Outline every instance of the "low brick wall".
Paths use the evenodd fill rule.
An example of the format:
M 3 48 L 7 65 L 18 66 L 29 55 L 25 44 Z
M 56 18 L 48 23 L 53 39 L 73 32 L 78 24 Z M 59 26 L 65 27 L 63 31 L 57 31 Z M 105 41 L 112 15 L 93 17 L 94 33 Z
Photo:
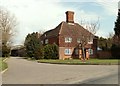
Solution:
M 110 59 L 108 58 L 112 57 L 111 51 L 98 51 L 97 54 L 97 58 L 104 59 Z

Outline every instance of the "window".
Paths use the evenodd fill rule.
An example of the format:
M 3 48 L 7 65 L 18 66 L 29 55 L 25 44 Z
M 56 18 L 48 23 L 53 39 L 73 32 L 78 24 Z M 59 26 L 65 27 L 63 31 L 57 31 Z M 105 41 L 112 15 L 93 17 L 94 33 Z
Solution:
M 46 33 L 45 36 L 46 38 Z
M 80 38 L 77 38 L 77 43 L 80 43 Z
M 75 49 L 75 54 L 78 55 L 79 53 L 79 49 Z
M 65 43 L 71 43 L 72 42 L 72 38 L 70 37 L 65 37 Z
M 64 55 L 71 55 L 71 49 L 65 49 L 64 53 L 66 54 Z
M 48 44 L 48 39 L 46 39 L 45 42 L 45 44 Z
M 88 44 L 93 44 L 93 37 L 91 35 L 88 39 Z
M 93 49 L 88 49 L 88 53 L 91 55 L 93 55 Z
M 41 44 L 43 44 L 43 41 L 41 41 Z

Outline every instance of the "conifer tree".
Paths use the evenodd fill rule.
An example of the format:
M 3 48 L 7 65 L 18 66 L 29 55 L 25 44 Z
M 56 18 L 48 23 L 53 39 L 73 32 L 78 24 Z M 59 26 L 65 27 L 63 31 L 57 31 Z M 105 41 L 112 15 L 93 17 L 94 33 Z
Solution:
M 114 43 L 112 43 L 118 46 L 119 45 L 120 47 L 120 8 L 118 11 L 118 15 L 116 20 L 114 29 L 115 33 L 114 37 L 113 38 L 114 42 L 113 40 Z
M 112 56 L 115 58 L 120 59 L 120 52 L 119 54 L 120 50 L 120 9 L 118 9 L 118 15 L 116 20 L 114 29 L 115 33 L 115 34 L 113 38 L 113 44 L 111 48 Z M 120 3 L 120 2 L 119 1 L 119 3 Z
M 116 20 L 115 25 L 114 32 L 115 30 L 115 35 L 119 37 L 120 39 L 120 10 L 119 8 L 118 15 L 117 20 Z
M 39 33 L 35 32 L 37 33 L 33 32 L 32 34 L 28 34 L 25 40 L 24 46 L 25 44 L 26 52 L 28 57 L 32 57 L 36 59 L 41 59 L 43 57 L 42 46 L 42 45 L 39 38 Z

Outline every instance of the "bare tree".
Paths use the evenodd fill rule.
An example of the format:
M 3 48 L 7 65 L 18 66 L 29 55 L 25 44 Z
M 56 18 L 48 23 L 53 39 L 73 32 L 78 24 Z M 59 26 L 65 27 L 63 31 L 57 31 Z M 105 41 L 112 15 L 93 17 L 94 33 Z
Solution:
M 109 34 L 107 38 L 108 38 L 112 39 L 114 35 L 114 33 L 113 32 L 109 32 Z
M 80 44 L 83 56 L 83 60 L 85 60 L 85 50 L 84 52 L 85 47 L 88 43 L 90 34 L 86 31 L 82 31 L 84 32 L 81 32 L 80 41 L 81 46 Z
M 99 30 L 100 26 L 99 18 L 95 21 L 88 22 L 87 20 L 87 23 L 84 19 L 84 21 L 81 21 L 81 25 L 91 33 L 94 35 L 95 35 L 98 30 Z
M 11 16 L 9 12 L 10 11 L 8 11 L 5 9 L 1 7 L 0 8 L 0 32 L 2 32 L 2 36 L 0 38 L 0 42 L 2 42 L 2 46 L 4 44 L 5 45 L 10 47 L 10 46 L 12 42 L 12 38 L 15 32 L 16 25 L 17 25 L 15 16 Z
M 81 44 L 83 54 L 83 58 L 85 61 L 85 54 L 84 50 L 86 45 L 91 42 L 92 42 L 94 37 L 96 33 L 99 29 L 100 28 L 99 17 L 98 20 L 93 22 L 85 22 L 85 20 L 83 21 L 81 21 L 81 25 L 88 31 L 83 31 L 81 34 L 80 40 L 82 41 L 80 42 Z

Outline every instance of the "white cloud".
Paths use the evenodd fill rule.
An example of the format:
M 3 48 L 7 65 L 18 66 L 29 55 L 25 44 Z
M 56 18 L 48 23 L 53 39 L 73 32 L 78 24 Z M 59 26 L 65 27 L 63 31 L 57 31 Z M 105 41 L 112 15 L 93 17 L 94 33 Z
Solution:
M 96 0 L 96 3 L 103 7 L 105 10 L 105 14 L 112 15 L 117 15 L 118 10 L 115 8 L 118 8 L 118 1 L 120 0 Z
M 76 11 L 76 14 L 75 21 L 80 22 L 82 21 L 80 20 L 85 21 L 97 21 L 100 16 L 100 15 L 97 14 L 93 12 L 86 12 L 83 10 L 79 10 L 81 11 Z
M 34 31 L 38 31 L 51 29 L 57 26 L 57 24 L 59 24 L 62 20 L 64 15 L 65 14 L 61 15 L 63 10 L 63 8 L 59 7 L 56 2 L 51 2 L 47 1 L 41 2 L 43 1 L 29 0 L 3 0 L 1 6 L 3 6 L 8 9 L 11 13 L 15 14 L 15 15 L 17 18 L 19 24 L 18 33 L 16 37 L 15 36 L 15 41 L 18 41 L 18 43 L 22 41 L 23 41 L 23 40 L 27 34 L 32 32 Z
M 11 13 L 15 14 L 15 15 L 17 18 L 19 24 L 18 27 L 18 33 L 16 37 L 15 38 L 15 42 L 18 43 L 22 43 L 28 33 L 32 33 L 34 31 L 44 31 L 55 28 L 61 21 L 65 21 L 66 18 L 65 13 L 68 10 L 73 10 L 75 13 L 75 22 L 79 22 L 82 20 L 80 19 L 89 21 L 93 20 L 97 20 L 101 15 L 97 14 L 94 12 L 92 12 L 86 13 L 83 9 L 79 10 L 75 7 L 73 7 L 61 6 L 58 2 L 62 1 L 60 0 L 52 0 L 52 2 L 49 0 L 17 0 L 2 0 L 0 4 L 2 6 L 3 6 L 9 10 L 10 10 Z M 112 15 L 116 14 L 116 2 L 114 3 L 107 3 L 107 4 L 104 2 L 99 3 L 100 1 L 101 0 L 97 0 L 96 2 L 103 7 L 106 11 L 106 13 L 110 13 L 108 14 Z M 99 34 L 103 35 L 104 32 L 99 33 Z M 93 0 L 88 0 L 91 1 Z M 74 2 L 76 1 L 71 1 Z M 69 0 L 68 2 L 70 2 Z

